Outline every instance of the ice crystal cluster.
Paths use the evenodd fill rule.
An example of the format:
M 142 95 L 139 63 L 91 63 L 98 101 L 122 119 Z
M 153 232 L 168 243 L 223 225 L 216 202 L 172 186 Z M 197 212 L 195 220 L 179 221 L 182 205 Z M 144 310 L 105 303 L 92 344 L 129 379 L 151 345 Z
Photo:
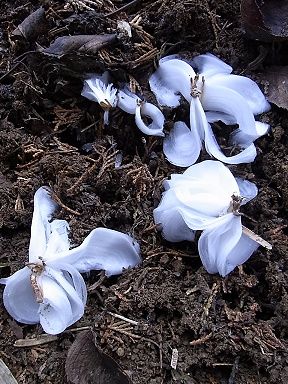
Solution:
M 257 155 L 254 141 L 269 131 L 268 124 L 258 121 L 254 117 L 270 110 L 270 106 L 257 84 L 247 77 L 232 74 L 232 67 L 211 54 L 196 56 L 193 60 L 185 60 L 177 56 L 168 56 L 161 59 L 156 70 L 149 79 L 149 85 L 157 100 L 159 108 L 143 101 L 129 91 L 128 86 L 116 93 L 114 87 L 106 80 L 100 85 L 110 92 L 109 104 L 116 106 L 128 113 L 135 114 L 136 125 L 145 134 L 163 136 L 164 116 L 160 110 L 163 107 L 176 108 L 182 103 L 189 103 L 189 116 L 183 116 L 184 121 L 175 121 L 172 130 L 164 137 L 163 151 L 168 161 L 176 166 L 189 167 L 182 175 L 173 174 L 164 184 L 165 191 L 159 206 L 154 211 L 154 219 L 166 239 L 172 242 L 194 239 L 196 231 L 202 231 L 198 244 L 199 253 L 204 266 L 209 273 L 218 273 L 224 277 L 238 265 L 246 261 L 259 246 L 258 242 L 242 231 L 240 207 L 257 195 L 257 187 L 248 181 L 233 177 L 232 173 L 221 162 L 228 164 L 251 163 Z M 210 124 L 222 121 L 222 130 L 227 125 L 237 125 L 230 135 L 229 146 L 238 147 L 238 153 L 230 156 L 223 154 Z M 211 157 L 219 161 L 212 160 L 193 165 L 199 157 L 203 146 Z M 152 117 L 152 123 L 148 128 L 141 119 L 141 113 Z M 88 93 L 93 90 L 87 87 L 88 80 L 81 95 L 91 98 Z M 104 99 L 98 98 L 98 102 L 103 104 Z M 148 109 L 153 110 L 155 114 L 147 113 Z M 94 81 L 98 81 L 99 76 L 94 76 Z
M 253 236 L 242 228 L 240 208 L 258 195 L 257 187 L 249 181 L 234 177 L 225 164 L 251 163 L 257 155 L 254 140 L 268 132 L 269 126 L 255 119 L 257 115 L 269 110 L 270 106 L 256 83 L 247 77 L 234 75 L 230 66 L 211 54 L 205 54 L 188 61 L 176 56 L 169 56 L 161 59 L 156 70 L 149 79 L 150 87 L 156 98 L 158 106 L 144 100 L 125 84 L 117 89 L 110 80 L 108 72 L 92 75 L 85 80 L 82 96 L 98 103 L 104 111 L 104 123 L 109 125 L 109 112 L 113 107 L 135 116 L 135 124 L 144 134 L 163 137 L 163 151 L 168 161 L 176 166 L 188 167 L 183 174 L 173 174 L 164 183 L 164 192 L 160 204 L 154 211 L 154 220 L 165 239 L 172 242 L 193 241 L 199 236 L 198 249 L 203 265 L 208 272 L 226 276 L 238 265 L 244 263 L 259 246 L 259 237 Z M 141 262 L 139 245 L 128 235 L 104 228 L 94 229 L 80 246 L 71 249 L 68 237 L 68 224 L 65 220 L 51 219 L 58 206 L 51 198 L 51 190 L 42 186 L 35 194 L 28 264 L 10 277 L 0 280 L 5 286 L 3 298 L 6 309 L 17 321 L 28 324 L 40 323 L 47 333 L 58 334 L 83 316 L 87 295 L 86 287 L 81 273 L 95 269 L 104 270 L 107 276 L 120 274 L 124 268 L 133 267 Z M 221 127 L 225 130 L 225 125 L 238 125 L 230 135 L 230 145 L 238 147 L 238 153 L 230 156 L 225 155 L 218 144 L 210 124 L 222 121 Z M 165 117 L 161 110 L 163 106 L 171 108 L 177 108 L 182 102 L 189 106 L 189 114 L 183 117 L 183 121 L 175 121 L 172 129 L 165 135 L 164 131 Z M 216 160 L 207 160 L 196 164 L 203 146 L 208 154 Z
M 112 230 L 101 228 L 94 229 L 86 238 L 80 246 L 70 249 L 68 234 L 69 226 L 65 220 L 52 220 L 52 216 L 58 206 L 52 199 L 48 188 L 42 187 L 36 191 L 34 199 L 34 209 L 31 228 L 31 234 L 29 250 L 29 260 L 26 266 L 9 277 L 4 279 L 0 279 L 0 283 L 5 284 L 3 299 L 6 309 L 13 318 L 22 323 L 29 324 L 40 323 L 46 333 L 57 334 L 63 331 L 83 316 L 87 295 L 86 285 L 80 272 L 88 272 L 92 270 L 104 270 L 107 276 L 121 274 L 124 268 L 133 267 L 141 262 L 139 245 L 128 235 Z
M 154 211 L 155 222 L 161 227 L 163 237 L 169 241 L 176 242 L 187 240 L 194 240 L 196 231 L 202 231 L 198 243 L 198 249 L 203 265 L 209 273 L 218 273 L 224 277 L 238 265 L 243 264 L 260 245 L 249 237 L 242 230 L 241 216 L 239 210 L 242 205 L 247 203 L 257 195 L 258 191 L 256 186 L 252 183 L 239 178 L 235 178 L 226 166 L 219 161 L 207 160 L 189 167 L 183 174 L 172 174 L 170 180 L 165 181 L 164 185 L 165 191 L 159 205 Z

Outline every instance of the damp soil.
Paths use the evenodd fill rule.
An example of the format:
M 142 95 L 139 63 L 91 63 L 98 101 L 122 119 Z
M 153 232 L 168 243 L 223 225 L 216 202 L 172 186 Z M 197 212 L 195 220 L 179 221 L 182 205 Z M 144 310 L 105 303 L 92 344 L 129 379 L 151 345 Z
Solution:
M 78 246 L 93 228 L 103 226 L 132 234 L 141 245 L 143 262 L 139 267 L 124 272 L 121 276 L 105 279 L 97 272 L 84 276 L 90 290 L 84 317 L 52 342 L 23 348 L 13 346 L 17 340 L 39 339 L 43 332 L 40 326 L 23 325 L 12 320 L 5 310 L 1 294 L 0 303 L 0 355 L 19 383 L 66 383 L 65 364 L 67 353 L 80 329 L 92 328 L 98 345 L 103 351 L 115 359 L 134 384 L 189 383 L 262 383 L 287 383 L 288 291 L 287 215 L 288 210 L 287 163 L 287 142 L 288 112 L 274 107 L 262 118 L 273 127 L 270 133 L 256 142 L 258 157 L 253 164 L 230 167 L 233 172 L 256 183 L 260 193 L 244 210 L 244 224 L 274 245 L 271 251 L 260 248 L 247 262 L 224 279 L 216 275 L 209 275 L 201 265 L 195 244 L 188 243 L 172 244 L 164 241 L 153 224 L 152 212 L 160 200 L 163 180 L 171 174 L 182 170 L 169 164 L 163 156 L 161 139 L 142 136 L 136 128 L 132 117 L 116 110 L 111 113 L 109 126 L 103 126 L 103 113 L 97 105 L 79 96 L 86 73 L 110 69 L 116 83 L 132 81 L 147 100 L 154 100 L 146 81 L 160 55 L 179 53 L 187 57 L 206 52 L 212 52 L 231 64 L 235 71 L 255 79 L 265 92 L 265 66 L 270 65 L 288 65 L 285 43 L 275 45 L 248 40 L 241 26 L 240 1 L 218 0 L 193 0 L 180 2 L 175 0 L 139 1 L 119 12 L 113 12 L 127 3 L 123 1 L 95 1 L 95 10 L 82 10 L 63 1 L 17 0 L 12 2 L 3 0 L 1 4 L 0 83 L 0 275 L 5 278 L 23 266 L 27 260 L 34 193 L 42 185 L 50 185 L 60 202 L 61 208 L 57 215 L 70 223 L 72 244 Z M 118 42 L 104 47 L 92 54 L 73 51 L 62 57 L 42 53 L 57 37 L 67 35 L 116 33 L 119 20 L 132 21 L 132 37 L 128 38 L 120 29 Z M 26 38 L 14 29 L 39 6 L 44 6 L 46 17 Z M 170 368 L 172 350 L 178 350 L 177 370 Z M 124 324 L 108 312 L 136 321 L 138 325 Z M 265 61 L 255 60 L 263 47 L 269 51 Z M 122 165 L 115 169 L 115 157 L 122 154 Z M 175 116 L 167 110 L 167 130 Z M 227 139 L 219 130 L 221 143 Z M 181 117 L 183 109 L 175 112 Z

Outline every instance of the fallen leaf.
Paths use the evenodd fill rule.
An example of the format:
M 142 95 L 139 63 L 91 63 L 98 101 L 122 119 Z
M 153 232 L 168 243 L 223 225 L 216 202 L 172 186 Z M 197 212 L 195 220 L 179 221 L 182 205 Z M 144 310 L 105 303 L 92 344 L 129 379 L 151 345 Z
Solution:
M 3 361 L 4 360 L 0 359 L 0 384 L 17 384 L 17 382 L 16 380 L 9 369 Z
M 89 331 L 79 333 L 69 350 L 65 365 L 65 369 L 68 382 L 72 384 L 131 384 L 131 382 L 127 375 L 124 374 L 115 360 L 105 354 L 95 345 L 93 332 Z
M 288 110 L 288 66 L 273 66 L 267 68 L 263 74 L 262 79 L 268 83 L 267 88 L 267 97 L 270 102 L 276 105 L 281 108 Z
M 266 42 L 288 40 L 288 2 L 281 0 L 241 0 L 241 14 L 245 30 L 250 38 Z
M 51 55 L 60 57 L 67 54 L 74 52 L 93 55 L 100 49 L 117 41 L 117 37 L 116 34 L 106 34 L 102 35 L 87 35 L 65 36 L 59 37 L 47 48 L 42 51 L 43 53 Z
M 46 28 L 47 24 L 46 18 L 45 15 L 45 11 L 43 7 L 40 7 L 35 11 L 25 18 L 23 22 L 12 32 L 11 37 L 17 39 L 23 37 L 27 40 L 30 41 L 36 40 L 36 38 L 44 32 Z
M 23 339 L 23 328 L 13 319 L 8 319 L 8 322 L 13 333 L 16 337 L 18 339 Z

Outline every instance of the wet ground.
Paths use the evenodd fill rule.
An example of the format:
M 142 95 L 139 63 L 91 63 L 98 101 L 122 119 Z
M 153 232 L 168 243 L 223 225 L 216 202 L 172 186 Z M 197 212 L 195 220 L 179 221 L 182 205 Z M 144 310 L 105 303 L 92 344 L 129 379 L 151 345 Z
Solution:
M 164 241 L 153 225 L 152 211 L 160 200 L 163 180 L 172 173 L 182 171 L 168 164 L 163 155 L 161 139 L 144 137 L 134 124 L 133 117 L 113 110 L 109 127 L 103 125 L 103 114 L 97 105 L 80 96 L 85 73 L 110 69 L 117 82 L 136 80 L 146 99 L 154 100 L 146 81 L 154 69 L 154 62 L 160 54 L 180 53 L 187 56 L 211 51 L 234 67 L 235 72 L 254 78 L 264 91 L 268 84 L 265 80 L 265 67 L 271 65 L 287 65 L 285 43 L 273 44 L 247 40 L 242 28 L 238 1 L 169 0 L 136 2 L 122 11 L 114 12 L 128 3 L 120 1 L 95 1 L 95 11 L 66 6 L 64 1 L 2 1 L 0 15 L 1 24 L 0 107 L 0 274 L 2 278 L 23 267 L 27 259 L 34 193 L 39 186 L 48 185 L 55 191 L 61 206 L 58 216 L 70 222 L 72 243 L 78 245 L 94 227 L 103 226 L 132 234 L 141 244 L 143 265 L 111 279 L 103 279 L 96 271 L 84 277 L 90 290 L 85 316 L 78 323 L 51 342 L 37 345 L 42 331 L 40 326 L 27 326 L 14 322 L 6 312 L 0 298 L 0 356 L 20 383 L 66 383 L 65 364 L 67 352 L 81 329 L 92 327 L 99 347 L 116 360 L 134 384 L 189 383 L 262 383 L 287 383 L 288 282 L 287 225 L 288 199 L 287 176 L 287 137 L 288 113 L 274 106 L 263 118 L 273 127 L 270 134 L 256 141 L 258 156 L 253 164 L 230 167 L 233 172 L 256 183 L 259 188 L 259 196 L 245 207 L 244 224 L 271 243 L 272 251 L 260 248 L 243 267 L 237 269 L 225 279 L 206 273 L 201 265 L 195 245 L 187 243 L 173 244 Z M 123 35 L 117 43 L 108 41 L 97 50 L 78 52 L 75 48 L 62 56 L 52 55 L 45 49 L 58 37 L 67 35 L 116 33 L 119 20 L 131 21 L 132 38 Z M 43 4 L 46 14 L 17 29 L 18 25 Z M 13 346 L 16 340 L 36 339 L 33 346 L 21 348 Z M 170 363 L 173 349 L 177 349 L 179 357 L 176 370 L 171 370 Z M 139 324 L 124 323 L 107 312 L 119 314 Z M 269 52 L 264 61 L 254 61 L 263 47 Z M 115 169 L 115 155 L 123 154 L 122 167 Z M 174 116 L 167 112 L 168 126 Z

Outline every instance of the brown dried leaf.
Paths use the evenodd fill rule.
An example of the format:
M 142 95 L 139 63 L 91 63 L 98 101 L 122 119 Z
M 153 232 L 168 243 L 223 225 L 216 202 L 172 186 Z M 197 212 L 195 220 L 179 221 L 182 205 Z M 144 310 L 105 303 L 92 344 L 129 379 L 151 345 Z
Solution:
M 29 41 L 31 41 L 36 40 L 39 35 L 43 34 L 46 28 L 47 24 L 45 15 L 45 11 L 43 7 L 41 7 L 32 13 L 26 18 L 24 20 L 12 33 L 11 36 L 15 38 L 15 39 L 23 37 Z
M 279 107 L 288 110 L 288 66 L 273 66 L 268 68 L 263 75 L 263 79 L 269 83 L 267 87 L 267 97 L 270 102 L 275 104 Z
M 241 0 L 241 14 L 244 26 L 248 36 L 254 39 L 266 42 L 288 40 L 288 2 L 281 0 Z
M 3 361 L 4 360 L 0 359 L 0 384 L 17 384 L 17 382 L 16 380 L 9 369 Z
M 88 54 L 92 55 L 96 53 L 100 49 L 117 41 L 117 37 L 116 34 L 105 34 L 103 35 L 87 35 L 65 36 L 59 37 L 47 48 L 43 50 L 43 53 L 51 55 L 60 57 L 71 52 L 76 53 Z
M 130 379 L 121 370 L 116 361 L 107 355 L 100 351 L 100 349 L 95 345 L 93 332 L 89 331 L 85 331 L 80 333 L 68 351 L 68 355 L 66 361 L 65 368 L 67 379 L 71 384 L 131 384 Z

